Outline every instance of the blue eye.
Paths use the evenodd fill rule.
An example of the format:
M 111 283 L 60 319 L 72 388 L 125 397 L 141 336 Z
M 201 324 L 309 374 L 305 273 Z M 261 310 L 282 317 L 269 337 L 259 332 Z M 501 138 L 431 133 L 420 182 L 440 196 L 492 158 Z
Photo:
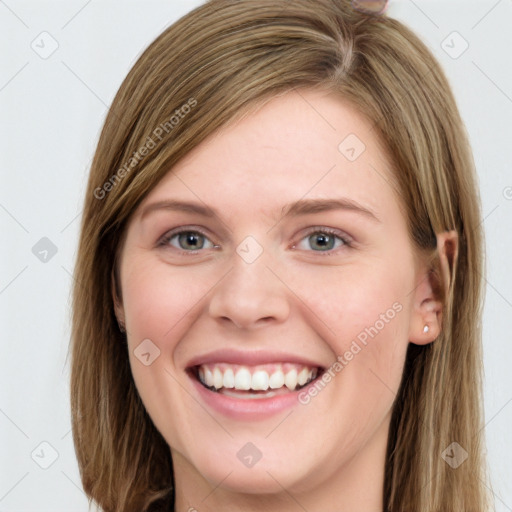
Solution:
M 351 239 L 345 235 L 335 230 L 324 228 L 315 227 L 312 231 L 300 240 L 293 248 L 309 251 L 325 253 L 330 253 L 341 247 L 351 247 Z M 163 236 L 159 242 L 160 247 L 170 246 L 178 250 L 191 253 L 207 249 L 215 249 L 219 247 L 212 242 L 205 234 L 198 230 L 189 229 L 179 231 L 171 232 Z
M 215 246 L 205 235 L 200 232 L 191 230 L 185 230 L 172 234 L 166 235 L 161 242 L 162 245 L 170 245 L 178 249 L 183 250 L 188 252 L 197 250 L 214 248 Z
M 301 244 L 305 241 L 314 252 L 329 252 L 343 246 L 350 246 L 350 240 L 338 233 L 324 228 L 320 229 L 316 228 L 315 232 L 312 232 L 302 239 L 296 247 L 300 249 L 307 250 L 307 248 L 301 247 Z

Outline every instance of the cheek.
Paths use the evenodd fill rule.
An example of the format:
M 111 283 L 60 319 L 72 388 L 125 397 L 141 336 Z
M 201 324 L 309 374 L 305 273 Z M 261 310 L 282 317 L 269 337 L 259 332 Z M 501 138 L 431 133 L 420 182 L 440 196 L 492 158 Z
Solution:
M 331 366 L 332 381 L 339 391 L 336 395 L 340 409 L 353 411 L 355 416 L 359 415 L 363 424 L 373 417 L 377 422 L 390 408 L 400 384 L 408 343 L 409 321 L 411 313 L 410 296 L 413 281 L 413 266 L 403 258 L 391 265 L 392 258 L 366 265 L 359 264 L 349 268 L 328 268 L 315 271 L 314 275 L 302 271 L 300 281 L 296 280 L 294 285 L 309 307 L 302 310 L 311 318 L 318 317 L 323 321 L 316 324 L 321 326 L 320 334 L 330 346 L 338 361 Z
M 178 333 L 184 333 L 189 322 L 197 313 L 209 291 L 214 284 L 211 273 L 205 272 L 200 273 L 193 269 L 173 269 L 160 261 L 141 261 L 140 263 L 136 260 L 127 264 L 128 271 L 122 283 L 123 289 L 123 303 L 129 329 L 134 338 L 148 338 L 158 340 L 163 344 L 163 348 L 167 348 L 179 339 Z
M 193 270 L 189 269 L 185 272 L 171 269 L 160 261 L 134 258 L 126 261 L 126 271 L 122 276 L 123 305 L 126 318 L 131 369 L 134 379 L 144 402 L 150 409 L 155 404 L 179 399 L 173 377 L 181 371 L 176 364 L 177 347 L 182 339 L 186 339 L 188 332 L 204 304 L 204 299 L 213 285 L 211 275 L 195 275 Z
M 206 271 L 200 275 L 193 269 L 172 269 L 167 265 L 154 259 L 132 257 L 126 260 L 121 275 L 123 304 L 127 325 L 129 353 L 131 370 L 138 391 L 143 403 L 154 423 L 173 447 L 181 448 L 194 441 L 182 441 L 187 431 L 179 421 L 169 421 L 174 415 L 173 411 L 180 410 L 186 419 L 190 405 L 189 395 L 182 393 L 183 372 L 176 364 L 177 347 L 181 340 L 186 340 L 191 326 L 204 306 L 204 300 L 215 283 L 211 272 Z M 149 364 L 142 356 L 149 352 Z M 194 412 L 200 415 L 205 411 Z
M 330 267 L 311 269 L 303 269 L 296 273 L 300 278 L 294 278 L 290 273 L 291 287 L 303 301 L 314 315 L 320 319 L 325 327 L 323 334 L 338 352 L 348 348 L 351 341 L 357 339 L 362 343 L 378 336 L 382 339 L 390 339 L 403 338 L 408 326 L 410 294 L 414 283 L 413 272 L 409 272 L 405 261 L 389 265 L 385 259 L 364 264 L 362 262 L 344 267 Z

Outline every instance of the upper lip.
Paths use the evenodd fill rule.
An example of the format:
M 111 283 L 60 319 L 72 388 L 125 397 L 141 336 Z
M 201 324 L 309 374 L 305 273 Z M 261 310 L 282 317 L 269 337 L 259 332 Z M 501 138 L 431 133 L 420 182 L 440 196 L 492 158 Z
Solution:
M 302 365 L 314 368 L 323 368 L 323 365 L 318 362 L 293 353 L 259 350 L 247 351 L 249 350 L 218 349 L 195 357 L 188 361 L 185 368 L 190 368 L 206 364 L 223 363 L 249 366 L 253 366 L 276 363 L 290 363 Z

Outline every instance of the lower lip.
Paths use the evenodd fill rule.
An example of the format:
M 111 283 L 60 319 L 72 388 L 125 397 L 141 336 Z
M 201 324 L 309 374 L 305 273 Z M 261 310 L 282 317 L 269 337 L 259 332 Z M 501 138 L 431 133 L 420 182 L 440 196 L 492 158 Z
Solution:
M 298 404 L 298 391 L 292 391 L 288 393 L 267 398 L 247 399 L 237 398 L 224 395 L 221 393 L 211 391 L 204 386 L 195 378 L 189 375 L 202 400 L 213 409 L 225 416 L 239 420 L 247 420 L 251 421 L 265 419 Z M 299 390 L 304 392 L 307 386 Z

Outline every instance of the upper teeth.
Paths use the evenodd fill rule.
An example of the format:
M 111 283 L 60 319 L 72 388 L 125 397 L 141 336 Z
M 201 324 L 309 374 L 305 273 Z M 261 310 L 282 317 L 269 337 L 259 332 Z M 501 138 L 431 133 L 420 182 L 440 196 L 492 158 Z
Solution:
M 295 390 L 297 386 L 302 386 L 315 378 L 317 374 L 317 368 L 312 368 L 302 365 L 295 365 L 290 363 L 269 365 L 252 367 L 227 364 L 223 363 L 214 365 L 201 365 L 198 370 L 199 380 L 209 387 L 213 387 L 217 390 L 223 388 L 242 390 L 260 390 L 277 389 L 285 386 L 290 390 Z

